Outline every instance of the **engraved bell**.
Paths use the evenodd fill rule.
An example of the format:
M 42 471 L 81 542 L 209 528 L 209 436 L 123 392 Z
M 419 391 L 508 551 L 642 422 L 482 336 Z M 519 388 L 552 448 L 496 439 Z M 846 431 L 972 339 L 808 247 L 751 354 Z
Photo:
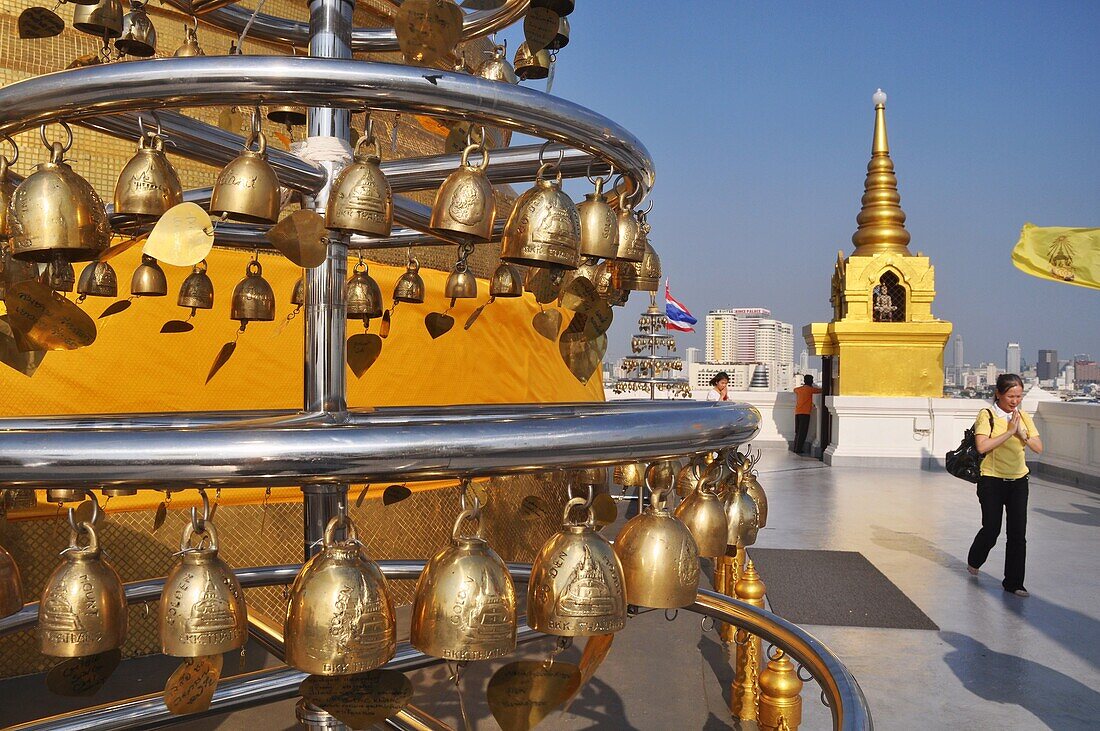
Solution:
M 675 517 L 681 520 L 691 533 L 695 540 L 700 557 L 713 557 L 725 554 L 727 544 L 728 522 L 722 501 L 708 485 L 702 485 L 693 491 L 680 504 L 674 512 Z
M 42 262 L 49 261 L 58 255 L 69 261 L 91 261 L 109 246 L 111 233 L 104 204 L 90 184 L 62 160 L 66 149 L 59 141 L 51 144 L 51 160 L 37 165 L 35 171 L 17 186 L 13 194 L 9 214 L 13 256 L 17 259 Z
M 300 277 L 296 282 L 291 297 L 291 304 L 296 307 L 304 306 L 304 277 Z
M 768 503 L 766 494 L 753 472 L 748 472 L 745 476 L 743 484 L 746 493 L 753 501 L 757 507 L 758 519 L 758 528 L 762 529 L 766 526 L 768 511 Z
M 550 51 L 557 51 L 568 45 L 570 38 L 570 26 L 563 14 L 560 19 L 557 33 L 553 39 L 547 44 L 546 49 Z
M 101 40 L 105 38 L 117 38 L 121 36 L 123 28 L 123 8 L 120 0 L 100 0 L 92 5 L 78 4 L 74 11 L 72 26 L 75 29 L 91 35 Z
M 727 490 L 724 506 L 728 522 L 727 545 L 745 547 L 755 544 L 759 527 L 759 513 L 756 503 L 744 490 L 735 486 Z
M 615 551 L 623 565 L 628 603 L 635 605 L 656 608 L 677 608 L 686 606 L 695 601 L 699 578 L 699 555 L 695 541 L 687 527 L 664 508 L 663 493 L 657 492 L 644 512 L 628 521 L 616 538 Z
M 185 40 L 183 44 L 175 50 L 173 57 L 191 57 L 204 56 L 205 54 L 199 44 L 197 34 L 197 19 L 194 27 L 185 25 Z
M 0 153 L 0 242 L 5 242 L 12 236 L 9 220 L 9 208 L 17 185 L 8 174 L 9 166 L 14 163 L 14 159 L 10 161 Z M 15 159 L 18 160 L 18 152 L 16 147 Z
M 481 537 L 481 519 L 475 536 L 460 535 L 460 530 L 464 519 L 476 517 L 475 511 L 464 510 L 455 522 L 451 544 L 438 552 L 428 561 L 417 582 L 412 612 L 410 639 L 412 646 L 428 655 L 454 660 L 484 660 L 505 656 L 516 648 L 516 600 L 513 582 L 503 561 Z
M 425 298 L 425 284 L 419 273 L 419 262 L 414 258 L 410 258 L 406 271 L 400 276 L 395 285 L 393 296 L 394 302 L 423 303 Z
M 626 615 L 626 599 L 622 566 L 609 541 L 594 530 L 595 518 L 590 508 L 587 521 L 579 524 L 569 522 L 568 515 L 572 507 L 584 505 L 585 498 L 573 498 L 566 504 L 564 526 L 545 543 L 532 564 L 528 593 L 527 622 L 532 629 L 552 635 L 576 637 L 610 634 L 623 629 Z
M 580 241 L 579 252 L 582 257 L 614 258 L 617 254 L 619 229 L 617 215 L 608 203 L 602 191 L 603 178 L 595 178 L 595 192 L 586 195 L 586 200 L 577 206 L 580 224 Z
M 266 116 L 270 121 L 287 127 L 300 126 L 304 126 L 307 122 L 307 115 L 304 109 L 298 107 L 287 105 L 280 105 L 269 108 Z
M 698 488 L 702 480 L 705 468 L 714 461 L 714 455 L 710 451 L 694 456 L 678 473 L 675 482 L 675 489 L 679 497 L 685 498 Z
M 7 550 L 0 546 L 0 618 L 9 616 L 21 610 L 24 604 L 21 579 L 18 567 L 12 556 Z
M 45 274 L 47 285 L 55 291 L 64 292 L 72 292 L 76 283 L 75 271 L 72 264 L 59 257 L 48 263 Z
M 167 292 L 167 279 L 157 260 L 153 257 L 143 254 L 142 262 L 132 275 L 130 287 L 131 294 L 135 296 L 165 296 Z
M 339 231 L 359 233 L 373 237 L 385 237 L 391 234 L 393 215 L 393 200 L 391 188 L 380 166 L 380 145 L 368 128 L 368 132 L 357 142 L 354 162 L 343 169 L 336 180 L 329 198 L 326 213 L 326 227 Z M 374 154 L 363 152 L 367 145 L 374 143 Z
M 164 654 L 179 657 L 200 657 L 228 652 L 242 647 L 247 639 L 247 614 L 243 592 L 232 570 L 218 555 L 217 529 L 210 520 L 203 520 L 197 531 L 195 515 L 186 526 L 182 538 L 180 559 L 170 570 L 166 578 L 159 605 L 160 638 Z M 200 535 L 200 545 L 195 548 L 189 544 L 195 534 Z
M 266 158 L 266 138 L 262 132 L 254 131 L 246 142 L 245 149 L 220 172 L 212 191 L 209 212 L 214 215 L 227 215 L 231 218 L 254 223 L 275 223 L 278 219 L 281 203 L 279 183 L 276 173 Z M 255 140 L 259 144 L 256 151 L 249 149 Z
M 616 483 L 626 487 L 640 487 L 644 486 L 646 466 L 640 462 L 632 462 L 616 466 L 613 471 L 613 478 Z
M 127 630 L 127 608 L 125 594 L 119 577 L 114 568 L 102 557 L 93 523 L 84 522 L 70 532 L 69 548 L 63 554 L 63 562 L 54 571 L 46 582 L 39 605 L 38 620 L 39 650 L 46 655 L 56 657 L 80 657 L 98 654 L 122 646 Z M 79 546 L 79 532 L 88 536 L 87 546 Z
M 214 290 L 212 281 L 207 273 L 207 265 L 205 259 L 194 265 L 192 272 L 186 277 L 181 286 L 177 301 L 178 306 L 192 309 L 192 315 L 196 309 L 212 309 L 214 302 Z
M 460 260 L 450 274 L 445 285 L 444 296 L 453 300 L 463 298 L 477 298 L 477 279 L 469 270 L 464 260 Z
M 576 207 L 568 196 L 560 188 L 560 172 L 555 180 L 547 180 L 541 175 L 552 166 L 546 162 L 539 169 L 534 186 L 518 198 L 504 228 L 501 259 L 512 263 L 547 268 L 576 269 L 579 264 L 580 223 Z
M 361 258 L 354 268 L 353 275 L 346 284 L 346 315 L 348 319 L 361 319 L 366 322 L 373 318 L 381 317 L 383 313 L 383 305 L 382 296 L 379 285 L 369 274 L 368 267 Z
M 616 268 L 613 277 L 615 286 L 620 290 L 654 292 L 658 291 L 662 272 L 660 260 L 654 248 L 646 241 L 643 259 L 639 262 L 622 262 L 622 266 Z
M 523 277 L 515 267 L 503 261 L 496 269 L 491 277 L 489 290 L 491 298 L 509 298 L 523 296 Z
M 394 657 L 396 649 L 396 628 L 394 608 L 386 579 L 376 564 L 368 559 L 362 546 L 357 540 L 354 524 L 347 517 L 335 516 L 326 525 L 322 550 L 305 564 L 291 587 L 284 629 L 287 665 L 314 675 L 341 675 L 363 673 L 382 666 Z M 335 541 L 335 533 L 343 520 L 347 530 L 347 540 Z
M 139 57 L 151 57 L 156 55 L 156 31 L 151 20 L 146 12 L 144 3 L 131 0 L 131 10 L 123 17 L 121 35 L 115 42 L 116 49 L 124 54 Z
M 137 151 L 120 173 L 114 191 L 114 208 L 116 213 L 139 216 L 159 217 L 169 209 L 183 201 L 181 181 L 163 151 L 163 140 L 158 134 L 148 134 L 139 139 Z
M 492 185 L 485 173 L 489 160 L 489 154 L 486 148 L 472 144 L 463 149 L 460 167 L 449 175 L 436 193 L 429 225 L 432 230 L 450 235 L 465 243 L 489 241 L 492 237 L 496 213 L 496 208 Z M 478 150 L 481 154 L 481 165 L 470 165 L 469 154 Z
M 246 277 L 237 284 L 232 295 L 231 306 L 231 319 L 240 321 L 243 329 L 249 321 L 272 321 L 275 317 L 275 300 L 273 291 L 270 285 L 262 275 L 262 267 L 258 261 L 253 259 L 246 266 Z
M 618 246 L 615 258 L 621 261 L 636 262 L 641 262 L 645 254 L 645 240 L 641 238 L 641 226 L 629 202 L 620 198 L 621 209 L 618 215 Z
M 501 45 L 496 45 L 493 50 L 492 56 L 480 65 L 475 73 L 478 77 L 494 81 L 511 84 L 519 84 L 519 79 L 512 65 L 506 58 L 506 48 Z
M 513 62 L 514 70 L 519 79 L 526 80 L 533 80 L 544 79 L 548 77 L 551 63 L 551 57 L 549 51 L 543 49 L 534 54 L 531 53 L 525 41 L 518 46 Z
M 88 264 L 82 271 L 77 284 L 77 293 L 83 298 L 89 296 L 114 298 L 118 296 L 118 282 L 116 273 L 111 265 L 105 261 L 95 261 Z

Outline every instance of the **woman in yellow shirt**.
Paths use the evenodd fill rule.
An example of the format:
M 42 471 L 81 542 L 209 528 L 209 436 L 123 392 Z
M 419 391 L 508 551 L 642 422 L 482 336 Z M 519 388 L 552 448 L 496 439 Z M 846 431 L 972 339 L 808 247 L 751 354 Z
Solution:
M 1006 544 L 1004 590 L 1022 597 L 1030 596 L 1023 584 L 1026 552 L 1026 518 L 1028 491 L 1028 470 L 1025 460 L 1026 447 L 1038 454 L 1043 452 L 1042 441 L 1030 416 L 1019 409 L 1023 396 L 1023 381 L 1017 374 L 1003 374 L 997 378 L 994 406 L 980 412 L 975 425 L 975 441 L 978 452 L 983 455 L 977 491 L 982 513 L 982 526 L 969 550 L 968 571 L 976 576 L 1000 534 L 1002 511 L 1006 516 Z

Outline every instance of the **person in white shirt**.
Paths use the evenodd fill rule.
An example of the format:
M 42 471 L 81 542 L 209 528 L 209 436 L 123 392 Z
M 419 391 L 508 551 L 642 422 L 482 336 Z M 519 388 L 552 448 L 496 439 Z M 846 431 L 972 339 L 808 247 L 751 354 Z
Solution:
M 707 396 L 707 401 L 729 401 L 728 391 L 729 377 L 726 372 L 720 372 L 711 379 L 710 384 L 713 387 Z

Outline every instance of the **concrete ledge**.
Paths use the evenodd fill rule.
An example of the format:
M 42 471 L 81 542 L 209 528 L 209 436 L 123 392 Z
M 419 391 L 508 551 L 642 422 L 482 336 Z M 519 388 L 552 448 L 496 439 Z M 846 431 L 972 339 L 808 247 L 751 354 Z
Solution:
M 1046 480 L 1076 487 L 1100 494 L 1100 477 L 1044 463 L 1029 464 L 1033 474 Z

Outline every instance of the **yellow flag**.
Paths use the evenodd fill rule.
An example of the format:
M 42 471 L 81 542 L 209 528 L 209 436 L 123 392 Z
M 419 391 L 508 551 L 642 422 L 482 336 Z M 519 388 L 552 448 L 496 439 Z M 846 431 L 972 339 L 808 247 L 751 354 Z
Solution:
M 1022 229 L 1020 238 L 1012 252 L 1012 259 L 1015 266 L 1026 273 L 1041 278 L 1100 290 L 1100 228 L 1038 227 L 1026 222 Z

